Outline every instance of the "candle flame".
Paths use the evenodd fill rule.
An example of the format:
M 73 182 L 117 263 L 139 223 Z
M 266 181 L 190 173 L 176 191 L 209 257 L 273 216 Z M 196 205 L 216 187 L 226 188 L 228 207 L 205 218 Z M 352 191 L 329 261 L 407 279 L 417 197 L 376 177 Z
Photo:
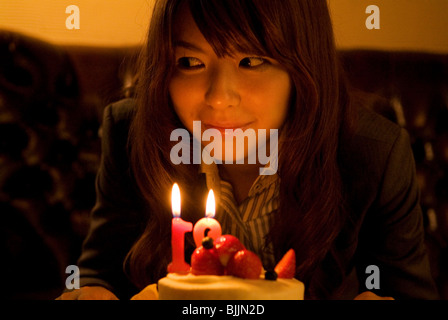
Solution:
M 207 200 L 206 207 L 206 217 L 213 218 L 215 215 L 215 199 L 214 194 L 212 189 L 210 189 Z
M 174 183 L 172 190 L 172 213 L 173 217 L 180 217 L 181 207 L 181 202 L 180 191 L 179 187 L 177 183 Z

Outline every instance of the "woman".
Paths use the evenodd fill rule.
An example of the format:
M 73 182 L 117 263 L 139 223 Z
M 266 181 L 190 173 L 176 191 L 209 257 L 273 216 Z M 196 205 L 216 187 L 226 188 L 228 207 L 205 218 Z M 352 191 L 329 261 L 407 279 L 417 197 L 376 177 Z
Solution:
M 174 182 L 178 182 L 182 191 L 182 219 L 194 222 L 203 216 L 206 191 L 212 187 L 218 194 L 217 217 L 225 232 L 238 236 L 245 245 L 260 255 L 266 269 L 270 269 L 288 249 L 294 248 L 297 256 L 296 278 L 305 283 L 306 297 L 311 299 L 394 298 L 437 298 L 431 278 L 423 241 L 422 217 L 412 155 L 407 134 L 404 130 L 362 107 L 353 106 L 337 60 L 330 18 L 325 0 L 252 1 L 192 0 L 165 0 L 156 2 L 140 70 L 136 100 L 125 100 L 106 108 L 103 131 L 103 158 L 97 181 L 98 200 L 92 214 L 91 231 L 85 242 L 80 262 L 82 288 L 65 294 L 60 298 L 127 298 L 165 275 L 170 256 L 170 191 Z M 176 141 L 170 141 L 170 134 L 179 127 L 193 132 L 194 121 L 201 121 L 201 135 L 208 129 L 216 129 L 225 135 L 226 129 L 253 129 L 257 134 L 257 142 L 261 141 L 260 130 L 278 130 L 278 169 L 273 175 L 259 176 L 260 162 L 239 164 L 224 162 L 217 149 L 213 154 L 218 164 L 174 164 L 170 156 Z M 371 292 L 365 287 L 367 265 L 376 265 L 381 273 L 380 288 Z M 186 259 L 195 247 L 189 239 Z M 242 157 L 247 160 L 250 150 L 245 148 Z

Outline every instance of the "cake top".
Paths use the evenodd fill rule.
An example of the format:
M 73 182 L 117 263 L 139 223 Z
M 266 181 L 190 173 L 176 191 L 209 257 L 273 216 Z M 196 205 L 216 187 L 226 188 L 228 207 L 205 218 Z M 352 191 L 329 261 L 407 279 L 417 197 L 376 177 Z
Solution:
M 304 284 L 296 279 L 278 279 L 275 281 L 266 281 L 262 276 L 258 279 L 247 279 L 231 276 L 202 275 L 198 276 L 191 274 L 184 275 L 178 274 L 170 274 L 165 278 L 159 280 L 159 298 L 163 300 L 182 300 L 186 299 L 191 300 L 280 300 L 303 300 L 304 296 Z
M 204 234 L 205 236 L 202 241 L 202 245 L 196 248 L 191 257 L 191 273 L 194 275 L 209 275 L 220 276 L 229 275 L 239 278 L 256 280 L 260 279 L 260 276 L 268 280 L 275 280 L 278 278 L 283 278 L 290 279 L 294 278 L 296 262 L 294 249 L 290 249 L 279 262 L 273 270 L 263 271 L 263 267 L 260 259 L 254 252 L 247 250 L 243 244 L 235 237 L 231 235 L 223 235 L 214 240 L 207 236 L 207 229 Z

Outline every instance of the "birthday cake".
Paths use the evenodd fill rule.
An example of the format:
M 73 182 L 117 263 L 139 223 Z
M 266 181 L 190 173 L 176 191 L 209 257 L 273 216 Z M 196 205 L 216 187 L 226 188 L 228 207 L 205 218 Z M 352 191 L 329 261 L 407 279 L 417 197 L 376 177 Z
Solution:
M 196 276 L 191 274 L 185 275 L 173 274 L 169 274 L 158 282 L 159 299 L 162 300 L 303 300 L 304 288 L 303 283 L 295 279 L 278 279 L 275 281 L 266 280 L 261 278 L 257 280 L 243 279 L 232 276 Z
M 196 249 L 191 258 L 191 272 L 183 274 L 171 272 L 165 277 L 158 281 L 158 299 L 163 300 L 304 300 L 304 284 L 294 278 L 295 270 L 295 253 L 292 249 L 287 252 L 272 271 L 264 271 L 260 260 L 256 254 L 248 250 L 234 237 L 230 235 L 223 235 L 213 242 L 212 238 L 204 237 L 201 246 Z

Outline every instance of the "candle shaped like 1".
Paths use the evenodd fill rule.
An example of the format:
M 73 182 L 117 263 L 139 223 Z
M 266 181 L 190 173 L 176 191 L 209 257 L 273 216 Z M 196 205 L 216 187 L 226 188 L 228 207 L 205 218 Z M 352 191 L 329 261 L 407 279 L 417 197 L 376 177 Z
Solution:
M 202 240 L 204 237 L 204 230 L 209 229 L 207 236 L 212 238 L 215 240 L 220 236 L 222 232 L 221 227 L 218 221 L 214 219 L 215 213 L 215 200 L 212 188 L 209 192 L 206 205 L 206 217 L 199 220 L 194 226 L 193 235 L 196 246 L 199 247 L 202 245 Z
M 181 205 L 180 190 L 177 184 L 175 183 L 172 189 L 172 212 L 173 216 L 172 223 L 172 233 L 171 237 L 172 253 L 172 262 L 168 266 L 168 272 L 173 273 L 188 273 L 190 270 L 190 265 L 185 262 L 184 253 L 184 236 L 186 232 L 191 232 L 193 227 L 192 223 L 184 221 L 180 217 Z

